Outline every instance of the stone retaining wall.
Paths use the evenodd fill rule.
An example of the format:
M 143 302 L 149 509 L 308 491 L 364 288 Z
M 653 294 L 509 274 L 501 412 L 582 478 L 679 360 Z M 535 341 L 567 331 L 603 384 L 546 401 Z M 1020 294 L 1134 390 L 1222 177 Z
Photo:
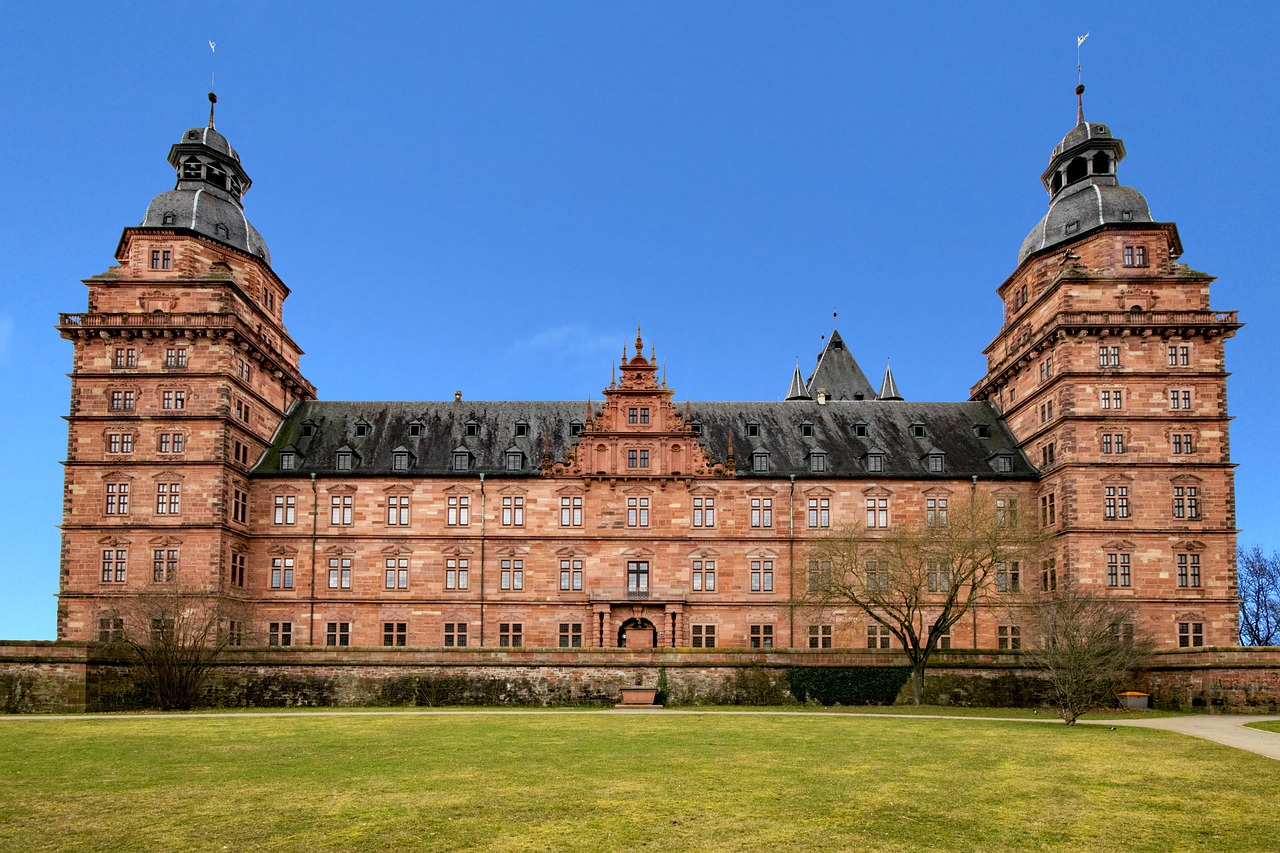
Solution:
M 208 705 L 226 707 L 428 705 L 613 705 L 623 685 L 656 686 L 660 671 L 666 669 L 671 704 L 776 704 L 792 702 L 786 671 L 791 667 L 903 667 L 907 660 L 897 653 L 872 651 L 748 650 L 480 649 L 293 648 L 228 650 L 213 671 L 206 694 Z M 142 708 L 147 704 L 130 679 L 128 667 L 103 654 L 103 648 L 82 644 L 30 642 L 0 644 L 0 710 L 10 713 L 45 713 Z M 1154 707 L 1258 713 L 1280 711 L 1280 649 L 1231 649 L 1176 650 L 1157 653 L 1150 668 L 1136 675 L 1133 688 L 1151 693 Z M 1036 705 L 1044 686 L 1037 672 L 1024 667 L 1018 652 L 954 651 L 937 655 L 925 678 L 927 703 L 1000 707 Z M 905 687 L 898 701 L 908 701 Z

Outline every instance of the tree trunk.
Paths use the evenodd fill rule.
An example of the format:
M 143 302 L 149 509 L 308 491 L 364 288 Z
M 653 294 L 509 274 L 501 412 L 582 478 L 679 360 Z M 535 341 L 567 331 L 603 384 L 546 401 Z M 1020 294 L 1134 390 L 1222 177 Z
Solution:
M 913 701 L 914 705 L 918 706 L 922 704 L 923 696 L 924 668 L 923 663 L 918 663 L 913 665 L 912 676 L 911 680 L 912 686 Z

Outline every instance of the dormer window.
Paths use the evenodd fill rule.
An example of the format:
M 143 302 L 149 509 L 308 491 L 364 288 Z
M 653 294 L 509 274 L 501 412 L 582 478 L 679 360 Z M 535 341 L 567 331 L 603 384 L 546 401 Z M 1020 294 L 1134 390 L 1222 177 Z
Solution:
M 465 425 L 465 435 L 469 437 L 476 437 L 479 433 L 479 424 L 474 421 L 468 421 Z
M 924 424 L 920 422 L 915 422 L 910 425 L 910 433 L 912 437 L 919 438 L 925 437 L 926 433 Z
M 526 437 L 529 433 L 529 424 L 525 422 L 516 422 L 514 429 L 514 435 L 517 437 Z
M 583 431 L 584 427 L 583 423 L 577 422 L 570 422 L 570 431 L 572 436 L 579 436 Z
M 756 452 L 752 454 L 752 470 L 755 472 L 767 472 L 769 469 L 769 452 Z
M 421 437 L 423 434 L 423 423 L 416 421 L 409 423 L 409 435 L 412 437 Z
M 281 452 L 279 458 L 279 466 L 280 470 L 294 470 L 297 466 L 297 457 L 295 453 L 291 452 Z
M 881 473 L 884 469 L 884 454 L 875 453 L 873 454 L 868 454 L 866 458 L 867 462 L 867 471 L 871 473 Z
M 810 454 L 809 463 L 810 471 L 816 473 L 826 472 L 826 453 L 816 451 Z
M 979 423 L 973 425 L 973 430 L 975 437 L 985 439 L 990 437 L 990 429 L 988 424 Z
M 335 466 L 337 471 L 348 471 L 352 470 L 353 462 L 353 454 L 349 451 L 339 451 L 336 455 Z
M 407 449 L 398 448 L 392 452 L 392 467 L 393 471 L 400 472 L 408 471 L 412 463 L 412 456 Z
M 454 471 L 467 471 L 470 467 L 470 453 L 466 451 L 455 451 L 452 455 L 452 466 Z
M 301 433 L 303 437 L 310 437 L 315 435 L 317 426 L 314 422 L 303 422 Z
M 229 238 L 229 229 L 222 223 L 218 223 L 215 227 L 215 232 L 218 237 L 225 240 Z
M 1002 454 L 996 456 L 993 460 L 993 468 L 998 473 L 1010 473 L 1012 469 L 1012 457 L 1006 454 Z
M 854 436 L 857 437 L 864 438 L 868 436 L 868 424 L 864 422 L 858 422 L 854 424 L 853 431 Z
M 803 437 L 814 437 L 814 424 L 805 422 L 801 424 L 801 433 Z
M 928 472 L 932 474 L 939 474 L 944 472 L 944 454 L 940 453 L 931 453 L 926 458 L 926 467 Z
M 701 436 L 703 433 L 703 424 L 699 421 L 693 421 L 690 425 L 693 435 L 697 436 Z
M 356 422 L 355 429 L 355 435 L 358 437 L 368 437 L 372 425 L 362 420 Z
M 1064 234 L 1068 235 L 1078 231 L 1080 224 L 1080 220 L 1071 220 L 1064 225 Z
M 166 212 L 162 218 L 162 224 L 167 226 L 170 225 L 174 225 L 176 222 L 176 218 L 174 213 L 170 212 Z
M 749 422 L 746 427 L 747 437 L 758 437 L 760 434 L 760 425 L 755 422 Z
M 519 471 L 523 469 L 524 465 L 524 454 L 519 451 L 508 451 L 505 455 L 505 466 L 507 471 Z

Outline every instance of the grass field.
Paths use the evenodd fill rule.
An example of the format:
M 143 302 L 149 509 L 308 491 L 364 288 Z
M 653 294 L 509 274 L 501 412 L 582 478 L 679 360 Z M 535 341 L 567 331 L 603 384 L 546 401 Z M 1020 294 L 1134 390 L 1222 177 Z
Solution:
M 1280 836 L 1279 781 L 1274 760 L 1160 731 L 999 722 L 781 715 L 617 715 L 593 714 L 332 716 L 142 717 L 88 720 L 0 719 L 0 850 L 587 850 L 1077 850 L 1266 849 Z
M 1271 732 L 1280 733 L 1280 721 L 1264 721 L 1248 724 L 1249 727 Z

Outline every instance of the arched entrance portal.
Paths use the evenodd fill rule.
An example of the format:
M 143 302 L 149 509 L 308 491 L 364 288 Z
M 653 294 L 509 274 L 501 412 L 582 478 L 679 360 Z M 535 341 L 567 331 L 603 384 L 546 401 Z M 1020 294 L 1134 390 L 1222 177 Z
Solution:
M 632 618 L 625 621 L 618 630 L 618 648 L 642 649 L 655 648 L 657 644 L 656 628 L 648 619 L 640 618 Z

